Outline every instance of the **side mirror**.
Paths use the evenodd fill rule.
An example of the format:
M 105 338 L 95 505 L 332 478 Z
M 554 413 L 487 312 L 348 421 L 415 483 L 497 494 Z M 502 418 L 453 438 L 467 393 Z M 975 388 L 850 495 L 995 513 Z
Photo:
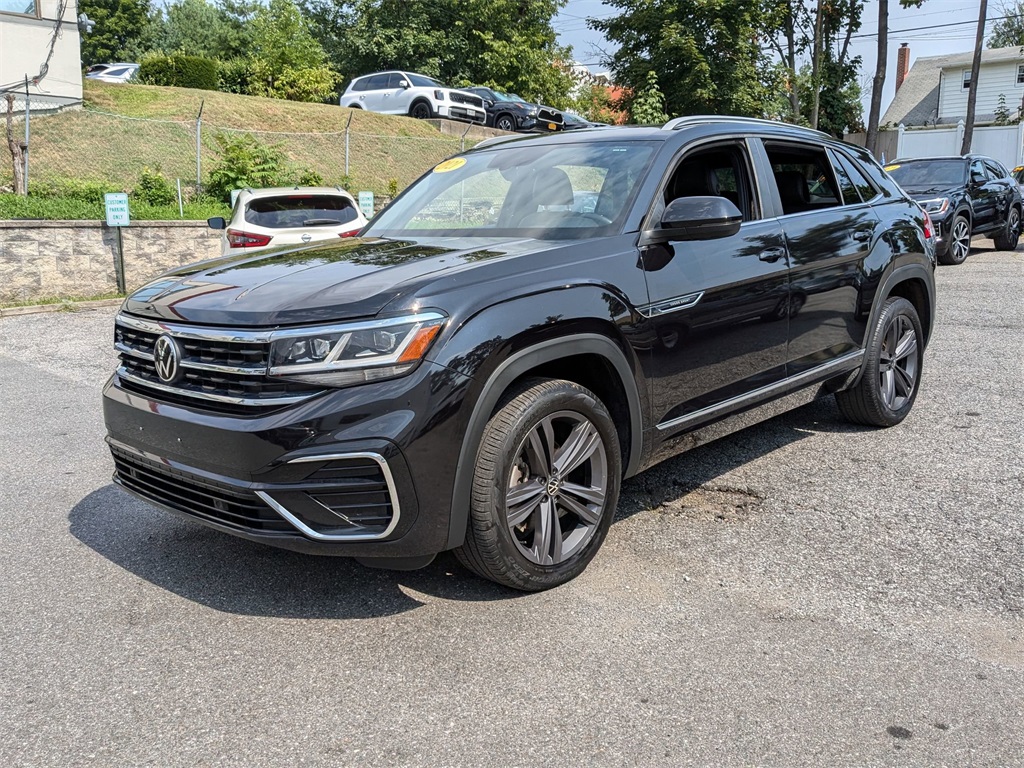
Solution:
M 983 184 L 988 180 L 983 173 L 971 170 L 971 182 L 974 184 Z
M 407 89 L 411 87 L 409 82 L 407 80 L 403 79 L 399 81 L 399 86 L 404 89 Z
M 727 198 L 716 196 L 694 196 L 678 198 L 670 202 L 663 214 L 659 228 L 645 232 L 643 241 L 647 243 L 666 242 L 674 240 L 708 240 L 729 237 L 738 233 L 742 220 L 742 215 L 738 208 Z
M 483 99 L 484 104 L 486 108 L 490 108 L 494 107 L 495 103 L 493 100 L 489 99 Z
M 224 217 L 212 217 L 207 219 L 208 227 L 215 230 L 221 230 L 226 229 L 226 221 Z

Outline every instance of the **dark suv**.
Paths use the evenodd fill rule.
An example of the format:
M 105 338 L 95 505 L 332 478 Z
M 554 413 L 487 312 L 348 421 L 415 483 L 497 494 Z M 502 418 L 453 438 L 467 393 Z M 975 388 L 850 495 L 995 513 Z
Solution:
M 899 160 L 885 167 L 888 172 L 929 214 L 935 226 L 937 242 L 937 259 L 944 264 L 961 264 L 969 255 L 971 238 L 976 235 L 989 235 L 1000 250 L 1014 250 L 1020 237 L 1022 214 L 1021 192 L 1016 180 L 1004 166 L 996 160 L 978 155 L 966 155 L 962 157 L 941 157 Z
M 113 330 L 121 365 L 104 389 L 104 412 L 119 484 L 142 499 L 226 533 L 301 552 L 351 556 L 366 564 L 403 568 L 420 567 L 446 549 L 484 577 L 527 591 L 552 587 L 580 574 L 600 546 L 613 520 L 621 481 L 667 457 L 814 398 L 834 394 L 843 415 L 857 423 L 888 427 L 905 419 L 915 400 L 935 311 L 933 244 L 928 217 L 863 150 L 801 127 L 737 118 L 690 117 L 663 126 L 491 140 L 430 170 L 373 220 L 356 240 L 216 259 L 165 274 L 126 299 Z M 581 194 L 597 196 L 584 211 L 576 204 Z
M 462 89 L 481 98 L 487 113 L 487 126 L 510 132 L 548 132 L 561 130 L 563 126 L 563 116 L 561 112 L 553 108 L 537 104 L 530 104 L 517 96 L 481 86 L 473 86 Z

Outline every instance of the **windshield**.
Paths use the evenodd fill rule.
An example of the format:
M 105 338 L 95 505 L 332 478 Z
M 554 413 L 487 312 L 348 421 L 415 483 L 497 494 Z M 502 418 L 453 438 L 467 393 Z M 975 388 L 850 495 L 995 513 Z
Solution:
M 886 166 L 885 169 L 897 183 L 904 187 L 925 187 L 937 189 L 965 184 L 967 165 L 965 161 L 957 159 L 947 160 L 916 160 Z
M 657 144 L 652 142 L 625 141 L 550 145 L 505 146 L 450 159 L 435 167 L 379 215 L 364 236 L 394 237 L 427 236 L 528 237 L 548 239 L 578 239 L 615 234 L 621 227 L 640 181 L 646 173 Z
M 414 74 L 408 74 L 408 78 L 411 84 L 416 87 L 445 87 L 438 81 L 425 76 Z
M 493 91 L 495 98 L 499 101 L 506 102 L 510 102 L 523 101 L 519 97 L 515 97 L 509 94 L 507 94 L 497 91 Z

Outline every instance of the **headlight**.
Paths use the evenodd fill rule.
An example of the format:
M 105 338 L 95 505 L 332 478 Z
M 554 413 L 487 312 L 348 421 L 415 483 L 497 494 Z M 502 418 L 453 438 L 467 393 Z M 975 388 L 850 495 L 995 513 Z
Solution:
M 287 330 L 275 333 L 272 338 L 269 375 L 328 386 L 343 386 L 398 377 L 411 372 L 422 359 L 445 322 L 446 316 L 433 312 L 376 321 Z
M 527 112 L 528 116 L 533 117 L 537 116 L 539 111 L 537 106 L 528 107 Z
M 949 205 L 949 198 L 944 197 L 923 201 L 919 203 L 926 212 L 930 214 L 941 214 L 947 212 Z

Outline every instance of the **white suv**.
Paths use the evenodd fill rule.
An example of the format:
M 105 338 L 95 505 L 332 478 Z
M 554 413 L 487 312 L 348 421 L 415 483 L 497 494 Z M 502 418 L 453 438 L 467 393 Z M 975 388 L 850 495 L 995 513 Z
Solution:
M 239 192 L 230 218 L 216 217 L 207 220 L 211 229 L 224 230 L 222 237 L 222 255 L 256 251 L 283 245 L 297 245 L 339 238 L 353 237 L 367 224 L 367 220 L 360 211 L 352 195 L 337 187 L 295 187 L 244 189 Z
M 342 95 L 339 102 L 341 106 L 388 114 L 407 115 L 421 119 L 438 117 L 466 121 L 483 125 L 487 120 L 482 98 L 472 93 L 448 88 L 436 80 L 419 74 L 396 71 L 390 71 L 368 75 L 354 79 Z

